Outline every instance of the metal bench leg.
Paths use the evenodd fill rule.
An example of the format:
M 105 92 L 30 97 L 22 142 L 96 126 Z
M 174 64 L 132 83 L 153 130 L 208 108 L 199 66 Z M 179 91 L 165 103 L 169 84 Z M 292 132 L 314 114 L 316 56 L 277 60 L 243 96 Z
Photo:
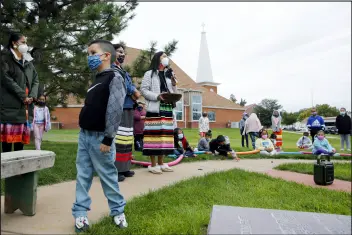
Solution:
M 38 178 L 38 172 L 31 172 L 24 174 L 20 175 L 11 177 L 5 179 L 5 204 L 4 211 L 9 214 L 14 213 L 18 208 L 22 211 L 24 215 L 31 216 L 35 215 L 36 211 L 37 190 Z

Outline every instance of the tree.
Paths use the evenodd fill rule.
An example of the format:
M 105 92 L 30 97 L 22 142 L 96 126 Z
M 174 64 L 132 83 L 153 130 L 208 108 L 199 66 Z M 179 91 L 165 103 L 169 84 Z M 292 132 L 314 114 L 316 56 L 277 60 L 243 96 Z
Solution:
M 278 105 L 278 100 L 274 99 L 263 99 L 259 104 L 255 106 L 254 111 L 258 116 L 263 126 L 267 127 L 271 126 L 271 117 L 274 110 L 278 110 L 282 108 L 282 107 L 279 103 Z
M 325 117 L 337 117 L 335 116 L 339 115 L 339 111 L 336 107 L 328 105 L 329 104 L 323 104 L 319 105 L 316 105 L 316 108 L 319 115 Z
M 130 73 L 131 77 L 137 78 L 141 78 L 145 75 L 144 74 L 149 68 L 153 56 L 157 51 L 157 43 L 156 41 L 152 41 L 149 48 L 141 51 L 139 55 L 132 64 L 132 65 L 123 67 Z M 177 49 L 178 40 L 177 42 L 177 40 L 172 40 L 165 46 L 164 46 L 163 50 L 170 58 Z
M 282 123 L 286 125 L 292 125 L 297 122 L 298 117 L 299 113 L 297 112 L 282 112 Z
M 320 104 L 316 105 L 317 114 L 323 117 L 333 117 L 339 115 L 339 110 L 335 107 L 331 106 L 327 104 L 323 104 L 319 105 Z M 311 108 L 306 108 L 301 110 L 300 109 L 298 119 L 299 121 L 303 121 L 303 120 L 311 115 Z
M 306 109 L 302 109 L 299 111 L 298 120 L 298 121 L 302 122 L 303 120 L 311 115 L 311 108 L 304 108 Z
M 231 94 L 230 96 L 230 100 L 235 103 L 237 102 L 237 100 L 234 94 Z
M 50 98 L 50 104 L 53 105 L 61 104 L 65 106 L 69 94 L 71 94 L 77 98 L 84 97 L 92 74 L 88 71 L 86 50 L 88 42 L 95 39 L 99 39 L 113 40 L 113 35 L 117 35 L 127 27 L 129 21 L 135 16 L 134 11 L 138 4 L 136 0 L 129 0 L 124 3 L 118 5 L 114 3 L 97 0 L 35 0 L 30 3 L 19 0 L 4 0 L 1 5 L 2 8 L 1 19 L 2 26 L 1 31 L 8 34 L 11 31 L 19 31 L 28 37 L 28 44 L 32 47 L 30 52 L 35 59 L 34 64 L 38 73 L 42 88 Z M 7 44 L 6 38 L 1 37 L 0 42 L 3 47 Z
M 246 100 L 241 98 L 240 105 L 240 106 L 244 107 L 247 103 L 247 101 Z

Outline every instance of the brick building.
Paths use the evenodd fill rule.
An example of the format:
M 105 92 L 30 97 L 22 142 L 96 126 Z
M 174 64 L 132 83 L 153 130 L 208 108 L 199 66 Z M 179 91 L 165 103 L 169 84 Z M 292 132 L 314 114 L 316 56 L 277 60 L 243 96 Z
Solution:
M 191 78 L 176 64 L 170 59 L 170 64 L 176 74 L 178 81 L 178 92 L 183 95 L 181 100 L 176 105 L 175 111 L 178 127 L 183 128 L 198 128 L 198 122 L 202 112 L 207 112 L 209 116 L 211 128 L 223 128 L 227 127 L 228 122 L 238 122 L 241 118 L 242 113 L 245 111 L 245 108 L 217 94 L 217 86 L 221 84 L 213 82 L 209 53 L 207 45 L 205 32 L 203 31 L 201 35 L 201 42 L 197 75 L 196 82 Z M 57 118 L 57 122 L 62 123 L 63 128 L 78 128 L 78 115 L 83 105 L 76 100 L 75 97 L 69 97 L 68 105 L 67 108 L 57 107 L 53 113 L 51 114 Z M 127 53 L 125 64 L 130 65 L 138 56 L 141 50 L 133 48 L 126 48 L 126 55 Z M 133 78 L 135 85 L 139 88 L 142 78 Z

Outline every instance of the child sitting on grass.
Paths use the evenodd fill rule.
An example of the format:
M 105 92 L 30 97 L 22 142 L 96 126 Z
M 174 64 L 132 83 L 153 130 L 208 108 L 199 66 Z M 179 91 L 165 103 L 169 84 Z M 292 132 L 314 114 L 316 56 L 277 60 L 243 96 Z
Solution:
M 238 161 L 241 159 L 239 158 L 238 158 L 235 151 L 231 149 L 230 144 L 228 140 L 226 142 L 226 138 L 222 135 L 220 135 L 215 139 L 211 140 L 211 141 L 209 144 L 209 149 L 213 154 L 214 155 L 219 155 L 227 157 L 229 153 L 230 155 L 231 153 L 232 158 L 236 159 Z
M 185 158 L 186 157 L 197 157 L 196 153 L 195 155 L 193 149 L 189 144 L 187 140 L 184 135 L 183 131 L 179 128 L 175 128 L 177 129 L 174 129 L 174 144 L 175 148 L 174 153 L 177 157 L 183 154 Z
M 308 149 L 312 148 L 312 143 L 309 137 L 309 133 L 308 132 L 304 132 L 302 137 L 298 140 L 296 144 L 298 148 L 303 149 Z
M 330 145 L 329 141 L 325 138 L 325 134 L 324 131 L 320 130 L 317 134 L 314 141 L 312 153 L 315 155 L 323 155 L 321 154 L 332 156 L 339 156 L 339 154 L 337 154 L 335 149 Z
M 276 151 L 272 142 L 269 138 L 268 140 L 268 133 L 266 129 L 263 129 L 261 132 L 260 136 L 261 137 L 256 140 L 255 145 L 257 150 L 260 150 L 260 154 L 266 156 L 272 156 L 277 154 L 277 151 Z
M 272 133 L 270 136 L 270 139 L 273 144 L 275 150 L 278 150 L 279 148 L 276 144 L 277 140 L 275 139 L 277 138 L 276 134 Z
M 210 150 L 209 143 L 212 137 L 212 133 L 211 130 L 208 130 L 208 132 L 206 132 L 205 137 L 202 137 L 199 142 L 198 145 L 198 149 L 196 150 L 200 151 L 204 151 L 209 152 Z

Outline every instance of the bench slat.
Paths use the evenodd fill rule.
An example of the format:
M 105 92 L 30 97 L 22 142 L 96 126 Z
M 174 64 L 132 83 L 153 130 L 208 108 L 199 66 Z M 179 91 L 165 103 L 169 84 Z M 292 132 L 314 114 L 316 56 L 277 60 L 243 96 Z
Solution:
M 1 153 L 1 178 L 7 178 L 12 176 L 21 175 L 26 173 L 33 172 L 43 169 L 53 167 L 55 160 L 55 153 L 50 151 L 32 150 L 25 150 L 21 151 L 17 151 L 5 153 Z

